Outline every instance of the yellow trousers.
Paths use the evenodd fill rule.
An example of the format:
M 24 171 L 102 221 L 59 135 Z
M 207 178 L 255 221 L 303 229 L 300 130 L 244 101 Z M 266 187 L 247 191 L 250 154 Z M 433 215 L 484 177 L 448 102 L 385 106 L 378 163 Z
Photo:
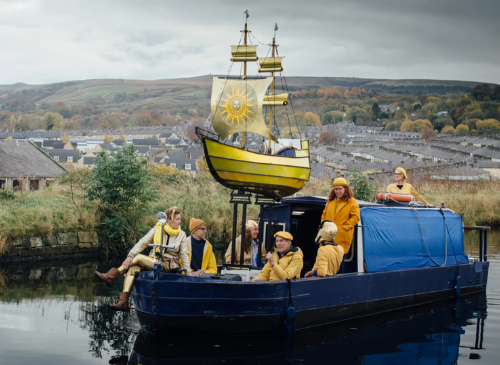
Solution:
M 134 284 L 136 274 L 144 269 L 147 270 L 152 270 L 154 266 L 153 262 L 151 257 L 141 254 L 137 254 L 134 258 L 128 270 L 121 266 L 117 270 L 122 274 L 127 273 L 124 281 L 123 292 L 130 292 Z

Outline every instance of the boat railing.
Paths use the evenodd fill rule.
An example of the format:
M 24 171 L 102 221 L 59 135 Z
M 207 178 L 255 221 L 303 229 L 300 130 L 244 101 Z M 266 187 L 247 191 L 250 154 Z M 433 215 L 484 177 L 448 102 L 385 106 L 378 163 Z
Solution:
M 219 135 L 215 133 L 208 131 L 199 127 L 196 127 L 195 129 L 195 133 L 200 139 L 202 138 L 206 138 L 214 140 L 219 141 Z
M 487 260 L 487 237 L 488 231 L 491 231 L 491 227 L 487 226 L 464 226 L 464 231 L 479 231 L 479 261 L 482 262 L 482 261 L 486 262 Z

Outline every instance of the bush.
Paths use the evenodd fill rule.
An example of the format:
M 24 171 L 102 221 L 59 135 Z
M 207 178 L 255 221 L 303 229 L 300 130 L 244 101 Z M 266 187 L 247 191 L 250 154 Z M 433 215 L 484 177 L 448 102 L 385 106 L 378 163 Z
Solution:
M 13 200 L 15 199 L 15 195 L 13 191 L 9 189 L 2 189 L 4 190 L 0 190 L 0 201 L 6 201 Z
M 353 189 L 354 193 L 354 197 L 359 200 L 370 201 L 373 197 L 376 186 L 373 182 L 369 181 L 368 177 L 360 172 L 355 171 L 347 174 L 347 179 L 349 183 L 349 186 Z

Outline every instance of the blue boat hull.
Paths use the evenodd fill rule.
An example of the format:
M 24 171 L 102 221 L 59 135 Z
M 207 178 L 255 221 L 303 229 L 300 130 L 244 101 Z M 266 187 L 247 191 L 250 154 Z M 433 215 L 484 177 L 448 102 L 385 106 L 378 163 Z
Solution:
M 283 332 L 285 327 L 284 323 L 289 294 L 286 282 L 253 283 L 249 282 L 224 282 L 156 272 L 142 272 L 137 275 L 132 296 L 139 319 L 146 331 L 161 331 L 165 329 L 173 329 L 177 331 L 218 332 L 241 334 L 268 332 Z M 327 278 L 312 278 L 293 280 L 291 288 L 293 303 L 295 310 L 295 326 L 297 330 L 325 324 L 454 297 L 457 270 L 461 278 L 461 296 L 484 291 L 486 287 L 489 266 L 488 262 L 475 262 L 477 263 L 454 266 L 423 268 L 373 273 L 349 273 Z

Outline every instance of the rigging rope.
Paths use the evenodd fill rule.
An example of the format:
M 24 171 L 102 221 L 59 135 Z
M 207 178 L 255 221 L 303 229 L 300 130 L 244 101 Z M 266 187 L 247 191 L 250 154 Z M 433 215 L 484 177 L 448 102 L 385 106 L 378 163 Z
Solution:
M 444 216 L 445 230 L 445 260 L 443 264 L 440 264 L 436 262 L 429 252 L 426 244 L 425 241 L 422 229 L 421 223 L 418 212 L 415 208 L 409 208 L 416 213 L 418 219 L 420 232 L 424 246 L 429 257 L 435 264 L 441 267 L 445 266 L 447 261 L 447 229 L 446 216 Z

